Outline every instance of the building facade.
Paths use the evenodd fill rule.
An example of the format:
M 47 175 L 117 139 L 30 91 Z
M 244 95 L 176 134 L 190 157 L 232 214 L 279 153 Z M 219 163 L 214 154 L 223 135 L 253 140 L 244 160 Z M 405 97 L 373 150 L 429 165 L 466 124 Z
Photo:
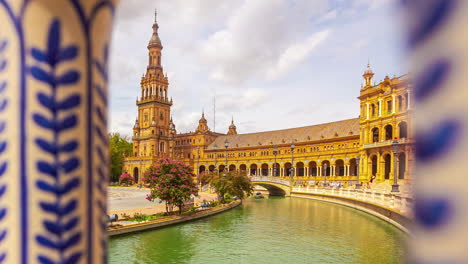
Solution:
M 360 116 L 357 118 L 303 127 L 256 133 L 238 134 L 233 119 L 225 135 L 211 131 L 203 112 L 195 132 L 177 133 L 169 113 L 173 101 L 168 99 L 168 79 L 163 73 L 161 62 L 162 45 L 157 32 L 158 25 L 155 21 L 152 37 L 148 46 L 149 54 L 149 63 L 146 73 L 141 82 L 141 99 L 137 100 L 138 116 L 133 131 L 134 150 L 131 157 L 126 157 L 124 161 L 124 171 L 132 174 L 140 183 L 142 173 L 154 162 L 160 158 L 172 158 L 191 165 L 196 173 L 238 171 L 251 176 L 271 176 L 288 178 L 293 177 L 296 181 L 331 182 L 350 183 L 358 180 L 362 182 L 393 183 L 395 168 L 399 184 L 411 183 L 412 175 L 414 149 L 411 138 L 411 117 L 410 88 L 406 76 L 386 78 L 376 85 L 373 81 L 374 74 L 369 65 L 363 75 L 364 81 L 359 93 L 360 107 Z

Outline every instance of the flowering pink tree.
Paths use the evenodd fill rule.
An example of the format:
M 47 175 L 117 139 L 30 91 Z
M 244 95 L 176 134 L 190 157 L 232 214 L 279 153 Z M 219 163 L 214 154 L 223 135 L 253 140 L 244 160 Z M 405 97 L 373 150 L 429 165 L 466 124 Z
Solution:
M 186 164 L 168 159 L 161 159 L 153 165 L 143 174 L 143 181 L 148 185 L 151 190 L 146 199 L 153 202 L 156 198 L 166 202 L 166 211 L 169 213 L 173 208 L 175 206 L 179 207 L 179 214 L 182 213 L 183 204 L 190 199 L 191 195 L 198 195 L 198 189 L 194 179 L 195 175 L 192 173 L 192 169 Z
M 122 173 L 119 177 L 119 184 L 121 185 L 123 184 L 128 185 L 133 183 L 134 181 L 134 177 L 127 173 Z

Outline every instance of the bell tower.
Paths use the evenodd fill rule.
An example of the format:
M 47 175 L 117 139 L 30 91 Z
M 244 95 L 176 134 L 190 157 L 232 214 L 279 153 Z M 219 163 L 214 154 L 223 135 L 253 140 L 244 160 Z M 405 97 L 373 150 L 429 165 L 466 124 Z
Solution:
M 170 157 L 170 150 L 174 136 L 171 124 L 171 113 L 172 99 L 168 99 L 168 90 L 169 84 L 167 76 L 164 73 L 162 65 L 162 51 L 163 47 L 158 32 L 159 26 L 157 22 L 157 14 L 155 11 L 155 20 L 152 29 L 152 34 L 147 46 L 148 52 L 148 65 L 140 83 L 141 91 L 140 99 L 136 103 L 138 107 L 138 115 L 137 124 L 135 124 L 133 139 L 134 145 L 138 148 L 137 152 L 139 156 L 157 158 Z

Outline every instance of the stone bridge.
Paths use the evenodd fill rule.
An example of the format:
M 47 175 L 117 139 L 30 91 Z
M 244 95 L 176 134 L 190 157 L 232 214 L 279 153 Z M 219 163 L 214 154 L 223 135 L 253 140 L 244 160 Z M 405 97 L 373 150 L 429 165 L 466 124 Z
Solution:
M 250 177 L 252 184 L 261 186 L 262 187 L 266 188 L 271 196 L 290 196 L 291 189 L 290 186 L 290 181 L 278 178 L 278 177 L 257 176 L 254 176 Z

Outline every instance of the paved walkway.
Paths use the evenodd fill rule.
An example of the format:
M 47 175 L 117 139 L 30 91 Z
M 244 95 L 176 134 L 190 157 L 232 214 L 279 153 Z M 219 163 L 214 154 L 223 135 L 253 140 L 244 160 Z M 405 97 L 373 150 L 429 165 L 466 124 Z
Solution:
M 143 188 L 142 189 L 129 187 L 112 187 L 108 189 L 108 211 L 126 210 L 127 209 L 142 208 L 151 206 L 158 205 L 160 201 L 151 202 L 146 199 L 146 195 L 150 193 L 149 189 Z
M 142 189 L 130 187 L 112 187 L 108 189 L 108 214 L 118 214 L 120 219 L 123 213 L 132 217 L 135 213 L 148 214 L 154 214 L 166 211 L 164 203 L 160 203 L 159 201 L 151 202 L 145 199 L 147 194 L 149 193 L 149 189 L 143 188 Z M 210 201 L 211 200 L 216 199 L 216 194 L 203 193 L 199 193 L 199 197 L 195 198 L 195 204 L 199 204 L 204 200 Z

